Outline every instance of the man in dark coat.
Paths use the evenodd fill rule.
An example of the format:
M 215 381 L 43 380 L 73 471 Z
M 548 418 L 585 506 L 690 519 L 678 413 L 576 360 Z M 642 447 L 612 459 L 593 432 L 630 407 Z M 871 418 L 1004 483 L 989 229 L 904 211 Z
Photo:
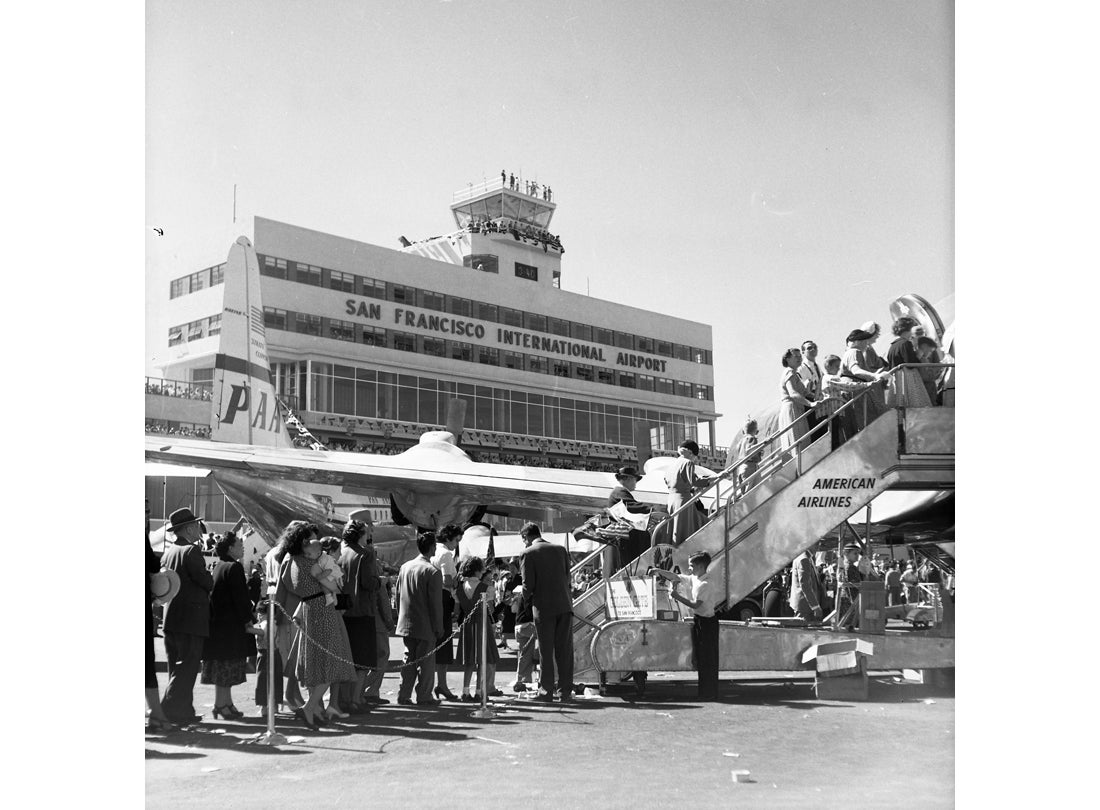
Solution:
M 521 528 L 520 537 L 532 543 L 521 555 L 521 574 L 525 593 L 530 593 L 533 618 L 542 660 L 538 695 L 535 699 L 544 702 L 552 702 L 556 667 L 561 702 L 572 701 L 573 685 L 573 660 L 572 605 L 570 585 L 570 562 L 565 548 L 551 544 L 542 538 L 540 528 L 533 523 L 527 523 Z
M 410 705 L 415 680 L 418 705 L 438 705 L 439 701 L 432 698 L 432 690 L 435 680 L 435 661 L 428 654 L 443 636 L 442 607 L 443 574 L 431 563 L 431 557 L 435 554 L 437 542 L 433 532 L 423 532 L 417 538 L 418 556 L 402 565 L 398 575 L 399 615 L 396 632 L 404 641 L 405 653 L 397 702 L 402 705 Z
M 196 722 L 202 718 L 194 713 L 193 692 L 195 680 L 200 670 L 204 638 L 208 637 L 210 612 L 209 596 L 214 581 L 205 566 L 205 558 L 194 544 L 201 540 L 202 532 L 200 521 L 189 508 L 182 508 L 170 514 L 167 529 L 175 535 L 175 542 L 166 548 L 162 558 L 162 568 L 175 570 L 180 580 L 180 592 L 165 606 L 163 626 L 168 665 L 168 684 L 162 702 L 164 712 L 171 722 L 183 725 Z

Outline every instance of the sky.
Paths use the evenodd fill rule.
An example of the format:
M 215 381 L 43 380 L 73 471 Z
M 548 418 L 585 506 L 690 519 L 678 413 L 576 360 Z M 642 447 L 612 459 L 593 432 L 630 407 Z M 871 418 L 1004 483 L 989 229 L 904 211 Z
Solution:
M 550 229 L 563 239 L 563 288 L 712 325 L 718 444 L 725 447 L 746 418 L 777 400 L 783 350 L 812 338 L 824 354 L 843 352 L 845 334 L 871 318 L 885 326 L 879 353 L 887 347 L 890 300 L 914 292 L 937 304 L 954 294 L 953 13 L 950 2 L 638 2 L 234 2 L 148 2 L 146 6 L 146 373 L 152 373 L 169 325 L 163 314 L 169 280 L 222 261 L 245 216 L 258 215 L 394 249 L 401 234 L 414 240 L 455 230 L 448 207 L 453 192 L 508 170 L 552 187 L 559 207 Z M 234 183 L 237 187 L 237 225 L 232 224 Z

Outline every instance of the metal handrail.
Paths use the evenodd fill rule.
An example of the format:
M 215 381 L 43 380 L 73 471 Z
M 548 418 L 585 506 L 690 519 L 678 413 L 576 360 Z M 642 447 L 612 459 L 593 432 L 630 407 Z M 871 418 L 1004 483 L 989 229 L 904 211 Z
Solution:
M 736 460 L 715 477 L 708 486 L 692 496 L 679 508 L 651 530 L 651 548 L 656 545 L 656 539 L 661 528 L 673 522 L 676 516 L 689 507 L 694 508 L 694 504 L 731 475 L 738 468 L 750 460 L 756 454 L 750 454 L 743 458 Z M 954 364 L 934 363 L 909 363 L 896 366 L 888 371 L 887 375 L 875 381 L 860 381 L 871 383 L 866 389 L 858 393 L 832 413 L 818 426 L 829 424 L 847 409 L 853 407 L 856 402 L 862 401 L 866 404 L 865 398 L 871 395 L 875 384 L 881 383 L 901 369 L 926 367 L 947 368 L 954 368 Z M 765 456 L 757 459 L 758 466 L 763 468 L 775 459 L 794 451 L 796 466 L 801 466 L 802 443 L 796 440 L 791 448 L 778 447 Z M 769 435 L 761 445 L 772 444 L 787 432 L 792 431 L 804 419 L 808 419 L 814 408 L 807 408 L 804 413 L 783 429 Z M 753 490 L 775 475 L 786 464 L 780 464 L 772 473 L 762 478 L 753 485 Z M 727 509 L 736 493 L 736 489 L 727 497 L 726 504 Z

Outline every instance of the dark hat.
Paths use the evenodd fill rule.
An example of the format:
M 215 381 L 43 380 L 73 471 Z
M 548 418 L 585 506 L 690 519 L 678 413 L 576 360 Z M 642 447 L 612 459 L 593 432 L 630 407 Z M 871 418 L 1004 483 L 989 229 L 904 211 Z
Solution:
M 861 329 L 851 330 L 845 341 L 849 342 L 857 340 L 866 340 L 873 337 L 873 333 L 865 331 Z
M 190 508 L 185 507 L 177 510 L 170 514 L 168 522 L 167 529 L 174 532 L 183 526 L 192 523 L 202 520 L 194 515 Z
M 689 439 L 682 441 L 679 445 L 680 448 L 685 448 L 692 452 L 693 454 L 698 455 L 700 451 L 699 445 L 693 440 Z
M 614 476 L 620 480 L 625 477 L 632 477 L 636 479 L 640 478 L 640 477 L 636 469 L 632 466 L 625 466 L 619 468 Z

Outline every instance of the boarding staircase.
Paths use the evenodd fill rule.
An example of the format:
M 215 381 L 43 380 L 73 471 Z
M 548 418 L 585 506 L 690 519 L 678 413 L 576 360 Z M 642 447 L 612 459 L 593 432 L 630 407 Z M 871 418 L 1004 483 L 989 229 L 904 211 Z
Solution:
M 709 581 L 722 583 L 724 596 L 719 605 L 733 605 L 887 489 L 942 490 L 954 489 L 954 408 L 884 406 L 882 388 L 864 390 L 832 415 L 821 430 L 796 441 L 798 422 L 769 437 L 758 473 L 743 487 L 734 487 L 743 459 L 724 469 L 706 491 L 696 494 L 681 509 L 695 508 L 694 500 L 716 495 L 707 523 L 678 547 L 655 545 L 612 576 L 613 580 L 643 576 L 650 565 L 687 572 L 689 555 L 705 550 L 712 558 Z M 630 669 L 669 669 L 666 649 L 662 651 L 659 636 L 667 631 L 659 621 L 628 628 L 609 619 L 603 582 L 574 599 L 574 679 L 581 680 L 610 670 L 606 663 L 630 646 Z M 903 365 L 891 376 L 885 402 L 905 402 Z M 833 450 L 833 422 L 862 428 Z M 690 669 L 690 645 L 679 654 L 685 669 Z M 670 599 L 657 598 L 658 611 Z M 599 552 L 595 552 L 576 566 L 581 567 Z

